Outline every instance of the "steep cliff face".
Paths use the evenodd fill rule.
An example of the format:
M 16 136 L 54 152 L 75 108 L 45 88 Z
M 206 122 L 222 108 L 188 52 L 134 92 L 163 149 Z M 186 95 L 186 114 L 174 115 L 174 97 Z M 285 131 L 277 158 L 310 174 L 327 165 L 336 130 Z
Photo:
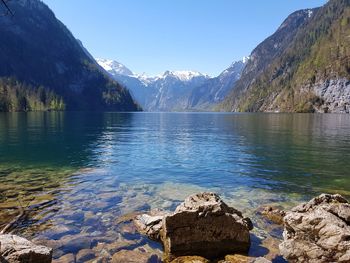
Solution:
M 218 103 L 222 102 L 227 95 L 230 91 L 232 87 L 240 77 L 241 73 L 245 66 L 248 59 L 249 58 L 245 58 L 241 61 L 235 62 L 228 68 L 224 71 L 217 77 L 209 79 L 202 85 L 193 88 L 188 98 L 188 103 L 186 108 L 192 110 L 211 110 Z
M 326 5 L 318 9 L 302 10 L 291 15 L 272 36 L 260 44 L 251 54 L 251 58 L 243 72 L 241 79 L 237 82 L 232 91 L 221 105 L 221 109 L 229 111 L 274 111 L 297 112 L 349 112 L 350 98 L 347 94 L 349 93 L 350 66 L 350 0 L 330 0 Z
M 5 16 L 0 18 L 0 78 L 9 79 L 12 81 L 6 81 L 2 83 L 22 83 L 26 89 L 34 89 L 35 92 L 23 92 L 23 94 L 35 93 L 39 86 L 54 93 L 63 99 L 66 109 L 71 110 L 139 110 L 138 106 L 134 101 L 128 91 L 107 75 L 97 64 L 91 56 L 74 37 L 66 27 L 57 19 L 52 11 L 42 2 L 38 0 L 14 0 L 7 3 L 16 15 L 12 16 Z M 6 89 L 0 86 L 0 99 L 9 98 L 5 93 L 12 88 L 7 85 Z M 13 109 L 12 105 L 18 98 L 12 98 L 8 107 Z M 28 108 L 24 110 L 37 110 Z M 25 101 L 29 99 L 24 96 Z

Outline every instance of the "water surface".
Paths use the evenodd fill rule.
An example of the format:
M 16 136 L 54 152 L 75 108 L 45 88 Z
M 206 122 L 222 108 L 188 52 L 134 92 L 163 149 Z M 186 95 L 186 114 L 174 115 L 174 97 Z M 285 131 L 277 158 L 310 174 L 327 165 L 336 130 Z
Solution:
M 131 213 L 159 208 L 167 210 L 173 210 L 187 195 L 202 191 L 214 191 L 220 194 L 224 200 L 253 218 L 255 226 L 251 256 L 271 254 L 281 236 L 281 229 L 262 218 L 258 212 L 262 206 L 273 204 L 288 208 L 303 200 L 307 200 L 321 192 L 340 193 L 350 198 L 350 115 L 268 114 L 169 113 L 53 113 L 22 113 L 0 114 L 0 228 L 18 213 L 17 206 L 27 207 L 30 212 L 27 218 L 16 228 L 15 232 L 55 248 L 54 258 L 71 253 L 75 255 L 82 249 L 91 249 L 97 258 L 108 258 L 123 249 L 161 255 L 161 246 L 136 233 L 132 225 L 122 219 Z

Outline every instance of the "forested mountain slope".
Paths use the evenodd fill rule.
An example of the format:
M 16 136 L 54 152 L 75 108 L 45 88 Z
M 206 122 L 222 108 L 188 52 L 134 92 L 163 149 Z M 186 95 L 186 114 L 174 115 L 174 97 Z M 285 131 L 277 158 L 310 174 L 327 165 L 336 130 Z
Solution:
M 349 112 L 350 108 L 350 0 L 331 0 L 324 6 L 317 9 L 298 11 L 291 15 L 272 36 L 263 42 L 252 52 L 251 57 L 242 74 L 241 78 L 234 86 L 231 93 L 220 106 L 220 110 L 233 111 L 273 111 L 296 112 Z
M 14 17 L 9 15 L 0 17 L 0 111 L 60 110 L 66 109 L 71 110 L 109 110 L 126 111 L 139 109 L 128 91 L 111 78 L 104 72 L 64 25 L 57 19 L 52 11 L 42 2 L 38 0 L 13 0 L 7 3 L 14 13 Z

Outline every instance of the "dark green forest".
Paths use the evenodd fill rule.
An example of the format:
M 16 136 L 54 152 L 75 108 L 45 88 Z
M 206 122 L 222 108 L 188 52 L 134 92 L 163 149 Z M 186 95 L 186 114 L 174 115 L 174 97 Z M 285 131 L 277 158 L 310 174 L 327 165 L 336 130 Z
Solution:
M 122 86 L 101 69 L 93 58 L 83 46 L 72 34 L 65 25 L 58 20 L 46 4 L 41 1 L 35 0 L 31 1 L 12 1 L 10 6 L 15 15 L 0 17 L 0 78 L 2 78 L 0 85 L 0 111 L 27 111 L 50 110 L 67 110 L 74 111 L 78 110 L 99 111 L 136 111 L 141 110 L 126 88 Z
M 61 111 L 65 110 L 65 104 L 62 97 L 56 95 L 53 91 L 46 89 L 42 86 L 38 87 L 33 87 L 33 86 L 24 84 L 12 78 L 0 78 L 0 111 L 8 112 L 29 111 Z

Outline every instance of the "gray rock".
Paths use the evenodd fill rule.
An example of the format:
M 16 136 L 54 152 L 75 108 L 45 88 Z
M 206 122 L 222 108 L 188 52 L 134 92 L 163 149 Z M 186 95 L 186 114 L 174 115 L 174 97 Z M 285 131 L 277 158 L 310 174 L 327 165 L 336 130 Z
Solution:
M 164 216 L 160 215 L 156 216 L 152 216 L 145 214 L 141 214 L 143 215 L 136 216 L 135 220 L 134 218 L 134 223 L 138 231 L 142 234 L 146 235 L 151 239 L 156 241 L 160 240 L 160 231 L 162 228 L 162 221 Z
M 290 262 L 308 262 L 312 263 L 341 262 L 350 262 L 350 204 L 341 195 L 335 195 L 323 194 L 308 202 L 300 205 L 288 212 L 284 218 L 284 222 L 285 228 L 283 234 L 284 241 L 279 246 L 281 254 Z
M 17 263 L 35 263 L 39 262 L 44 263 L 50 263 L 52 260 L 52 249 L 44 246 L 38 246 L 24 238 L 14 235 L 7 234 L 3 235 L 0 235 L 0 262 Z
M 261 257 L 257 257 L 259 258 L 256 258 L 249 262 L 250 263 L 272 263 L 271 261 L 266 259 L 267 258 Z
M 322 110 L 323 112 L 342 113 L 350 113 L 350 81 L 345 78 L 340 78 L 338 79 L 333 79 L 325 81 L 315 84 L 314 89 L 315 94 L 324 100 L 324 104 Z
M 218 258 L 227 254 L 239 252 L 248 252 L 250 245 L 250 237 L 249 232 L 253 227 L 249 218 L 243 218 L 241 212 L 225 204 L 217 194 L 213 193 L 201 193 L 190 196 L 181 204 L 177 208 L 174 214 L 165 216 L 162 222 L 161 238 L 163 242 L 165 254 L 165 258 L 168 262 L 177 257 L 189 255 L 193 255 L 202 256 L 209 259 Z

